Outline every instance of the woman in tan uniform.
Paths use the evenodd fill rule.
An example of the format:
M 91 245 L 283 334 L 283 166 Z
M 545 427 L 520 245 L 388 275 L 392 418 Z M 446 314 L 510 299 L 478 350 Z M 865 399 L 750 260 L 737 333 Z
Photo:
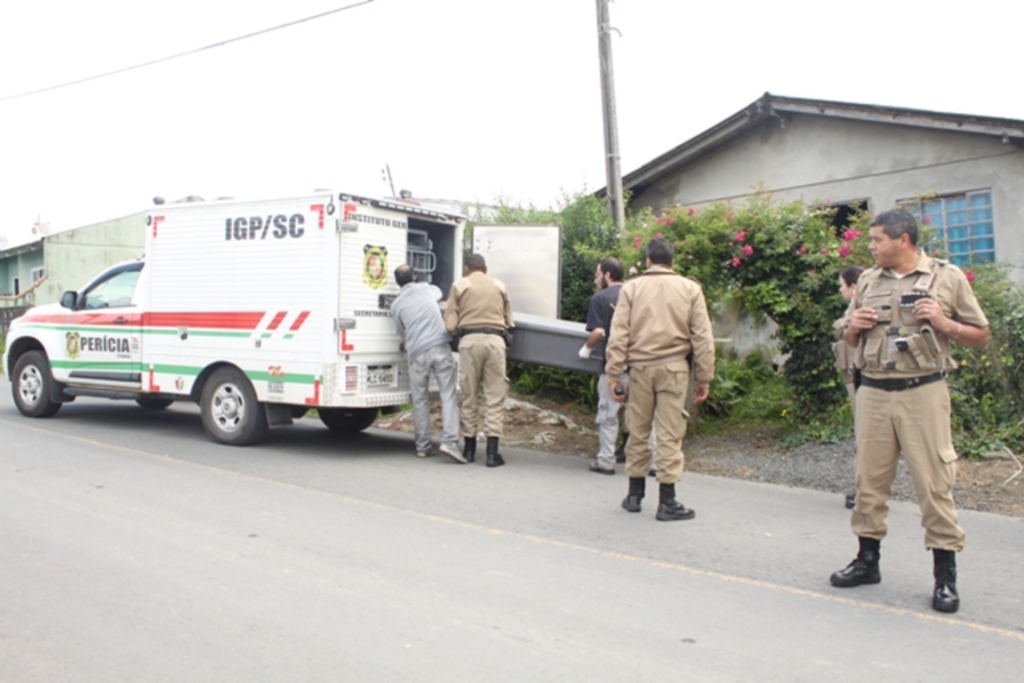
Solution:
M 845 314 L 833 324 L 836 331 L 836 340 L 832 346 L 836 359 L 836 366 L 841 374 L 848 393 L 852 412 L 855 418 L 855 391 L 853 370 L 854 366 L 853 361 L 857 350 L 848 346 L 843 338 L 847 323 L 847 318 Z M 863 269 L 856 266 L 851 266 L 842 270 L 839 277 L 839 290 L 844 299 L 848 302 L 852 300 L 856 291 L 856 286 Z M 855 502 L 855 493 L 846 494 L 845 502 L 846 508 L 853 509 Z

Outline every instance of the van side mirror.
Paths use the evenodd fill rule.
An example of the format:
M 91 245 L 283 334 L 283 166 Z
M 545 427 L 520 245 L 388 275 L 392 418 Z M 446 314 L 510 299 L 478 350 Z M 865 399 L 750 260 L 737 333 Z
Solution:
M 60 304 L 62 307 L 74 310 L 77 304 L 78 296 L 76 291 L 66 291 L 61 295 Z

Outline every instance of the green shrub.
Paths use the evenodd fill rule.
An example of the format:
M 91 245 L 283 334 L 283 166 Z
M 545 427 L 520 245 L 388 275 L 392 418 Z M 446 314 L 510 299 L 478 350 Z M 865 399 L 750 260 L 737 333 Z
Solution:
M 509 363 L 507 373 L 511 388 L 521 394 L 533 395 L 549 399 L 564 405 L 571 405 L 590 408 L 597 405 L 597 376 L 576 372 L 564 371 L 547 367 L 530 365 L 514 361 Z
M 984 265 L 966 271 L 973 284 L 975 294 L 990 323 L 991 340 L 985 348 L 971 348 L 953 344 L 953 353 L 959 367 L 949 378 L 953 414 L 954 438 L 959 454 L 970 457 L 986 452 L 1009 448 L 1015 452 L 1024 451 L 1024 292 L 1006 278 L 1008 265 Z
M 701 407 L 702 412 L 711 418 L 728 416 L 738 409 L 742 413 L 742 417 L 758 419 L 770 417 L 775 408 L 761 410 L 761 403 L 776 374 L 773 369 L 771 360 L 762 350 L 754 350 L 741 359 L 734 348 L 718 345 L 716 352 L 715 376 L 712 382 L 712 388 L 707 400 Z

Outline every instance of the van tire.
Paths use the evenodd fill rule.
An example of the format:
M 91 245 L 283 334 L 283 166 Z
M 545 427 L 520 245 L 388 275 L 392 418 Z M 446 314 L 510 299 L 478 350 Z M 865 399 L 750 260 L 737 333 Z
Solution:
M 352 434 L 361 432 L 370 427 L 378 417 L 379 410 L 375 408 L 318 408 L 318 414 L 324 425 L 334 432 L 344 434 Z
M 29 351 L 19 357 L 14 367 L 12 379 L 12 395 L 18 410 L 24 415 L 29 417 L 44 418 L 51 417 L 59 411 L 62 404 L 51 400 L 52 377 L 48 360 L 42 351 Z
M 167 399 L 148 396 L 140 396 L 134 400 L 139 406 L 147 410 L 156 411 L 165 409 L 174 403 L 174 399 Z
M 200 407 L 203 424 L 207 432 L 215 441 L 229 445 L 243 446 L 255 443 L 264 437 L 269 427 L 265 408 L 258 400 L 251 383 L 244 373 L 233 367 L 222 367 L 214 372 L 204 384 L 201 396 Z

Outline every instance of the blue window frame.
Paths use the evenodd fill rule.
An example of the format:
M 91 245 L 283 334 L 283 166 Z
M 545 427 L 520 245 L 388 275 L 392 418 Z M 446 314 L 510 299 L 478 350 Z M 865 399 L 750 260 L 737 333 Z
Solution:
M 995 260 L 994 223 L 991 190 L 982 190 L 919 200 L 908 200 L 900 203 L 920 221 L 928 225 L 932 232 L 931 239 L 925 246 L 930 251 L 941 251 L 957 266 L 966 266 Z

